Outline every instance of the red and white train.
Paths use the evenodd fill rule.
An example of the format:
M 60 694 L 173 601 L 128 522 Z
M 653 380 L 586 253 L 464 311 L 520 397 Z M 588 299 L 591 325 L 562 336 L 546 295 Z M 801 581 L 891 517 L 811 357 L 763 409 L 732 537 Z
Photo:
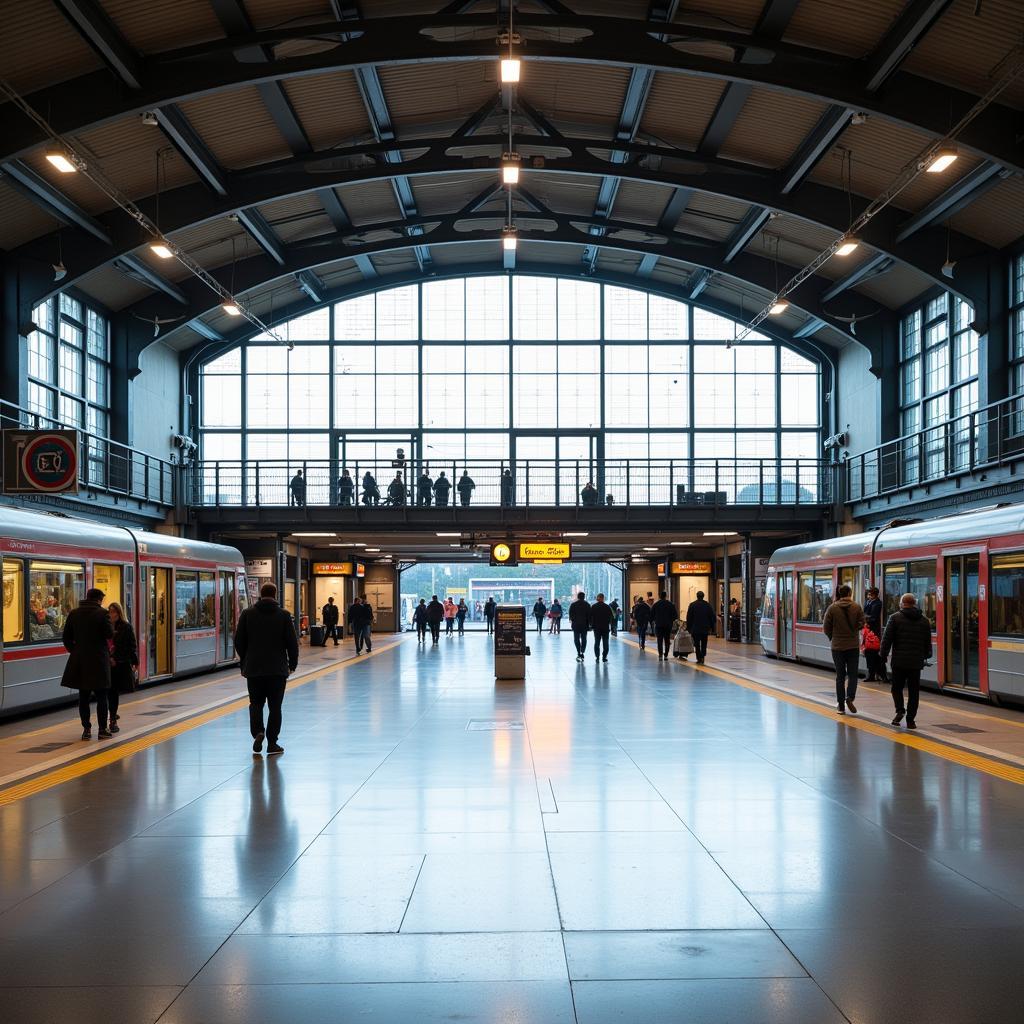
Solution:
M 98 587 L 106 593 L 106 602 L 118 601 L 135 628 L 139 644 L 139 681 L 163 680 L 234 662 L 233 635 L 239 614 L 248 601 L 242 555 L 234 548 L 0 505 L 0 556 L 2 560 L 2 644 L 0 648 L 0 715 L 69 697 L 59 684 L 67 655 L 61 640 L 64 620 L 90 587 Z
M 921 677 L 931 687 L 999 700 L 1024 701 L 1024 506 L 1019 504 L 887 527 L 871 532 L 778 549 L 770 560 L 760 623 L 761 646 L 768 655 L 832 667 L 830 648 L 820 623 L 838 585 L 851 584 L 856 601 L 863 602 L 865 589 L 872 580 L 879 588 L 885 607 L 883 622 L 895 610 L 903 593 L 914 592 L 935 633 L 933 661 Z

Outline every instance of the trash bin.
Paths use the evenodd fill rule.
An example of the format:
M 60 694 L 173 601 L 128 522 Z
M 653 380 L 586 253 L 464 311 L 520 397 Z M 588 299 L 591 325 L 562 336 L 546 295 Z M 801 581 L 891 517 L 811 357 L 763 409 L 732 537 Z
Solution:
M 325 627 L 321 624 L 313 624 L 309 629 L 310 646 L 323 646 L 325 639 Z

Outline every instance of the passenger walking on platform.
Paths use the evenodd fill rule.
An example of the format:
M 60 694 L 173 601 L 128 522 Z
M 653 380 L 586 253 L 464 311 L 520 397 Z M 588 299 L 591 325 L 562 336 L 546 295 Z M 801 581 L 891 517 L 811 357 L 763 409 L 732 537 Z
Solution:
M 338 501 L 340 506 L 347 507 L 353 505 L 355 486 L 354 482 L 348 470 L 344 469 L 338 483 Z
M 459 604 L 456 609 L 456 616 L 458 635 L 464 635 L 464 624 L 469 610 L 464 600 L 460 598 Z
M 290 482 L 290 504 L 296 506 L 306 506 L 306 481 L 304 480 L 302 470 L 297 470 Z
M 556 634 L 560 634 L 561 630 L 561 624 L 563 616 L 563 609 L 561 604 L 556 597 L 552 603 L 549 613 L 551 621 L 550 633 Z
M 611 632 L 612 636 L 617 636 L 618 626 L 618 621 L 621 615 L 621 609 L 617 599 L 613 599 L 609 606 L 611 608 L 613 616 L 611 626 Z
M 742 638 L 741 631 L 741 606 L 738 599 L 732 598 L 729 603 L 728 614 L 728 642 L 740 642 Z
M 454 626 L 457 609 L 455 604 L 451 597 L 447 597 L 444 603 L 444 608 L 445 630 L 446 636 L 450 636 L 454 635 Z
M 696 655 L 697 664 L 704 664 L 706 658 L 708 637 L 715 631 L 716 623 L 716 618 L 714 610 L 706 600 L 703 591 L 697 591 L 695 599 L 687 608 L 685 625 L 692 638 Z
M 418 479 L 417 486 L 418 506 L 430 506 L 433 494 L 433 481 L 429 474 L 425 466 L 422 472 Z
M 542 597 L 539 596 L 533 607 L 533 615 L 537 624 L 537 633 L 542 632 L 543 623 L 547 613 L 547 608 Z
M 653 592 L 647 592 L 645 604 L 652 612 L 655 601 Z M 649 636 L 654 636 L 654 629 L 653 612 L 649 618 L 648 627 Z
M 511 507 L 514 505 L 515 493 L 515 483 L 510 469 L 503 470 L 500 482 L 500 501 L 502 507 Z
M 483 614 L 487 624 L 487 633 L 491 635 L 494 631 L 494 619 L 496 608 L 496 603 L 491 595 L 483 607 Z
M 439 642 L 440 626 L 444 618 L 444 607 L 438 599 L 436 594 L 432 596 L 431 601 L 427 607 L 427 620 L 430 628 L 433 646 Z
M 260 588 L 260 600 L 241 613 L 234 639 L 235 650 L 240 660 L 242 675 L 246 678 L 249 697 L 250 729 L 253 740 L 253 753 L 260 753 L 266 738 L 268 756 L 284 753 L 278 742 L 282 720 L 282 707 L 288 674 L 294 672 L 298 662 L 298 644 L 292 616 L 277 603 L 277 586 L 268 582 Z M 267 722 L 264 726 L 264 704 L 268 706 Z
M 368 654 L 372 649 L 372 626 L 375 620 L 374 611 L 365 594 L 362 594 L 356 618 L 357 625 L 356 636 L 356 655 L 360 654 L 363 648 Z
M 908 593 L 902 596 L 899 610 L 888 618 L 882 639 L 880 655 L 883 668 L 891 653 L 891 691 L 895 709 L 892 725 L 898 726 L 905 715 L 907 729 L 916 729 L 916 716 L 918 709 L 921 671 L 932 656 L 931 625 L 919 608 L 914 594 Z M 903 689 L 908 689 L 908 700 L 904 706 Z
M 609 637 L 614 619 L 614 614 L 610 605 L 605 603 L 605 594 L 599 593 L 594 604 L 590 607 L 590 623 L 594 636 L 594 648 L 595 660 L 599 659 L 606 663 L 608 659 Z M 601 649 L 603 645 L 603 657 Z
M 105 593 L 97 589 L 89 589 L 78 607 L 68 613 L 63 632 L 63 643 L 69 654 L 62 676 L 61 686 L 79 690 L 79 708 L 84 740 L 91 739 L 90 702 L 91 695 L 96 694 L 98 739 L 110 738 L 111 733 L 108 727 L 108 693 L 111 686 L 110 653 L 108 641 L 113 639 L 114 631 L 108 612 L 101 605 Z
M 666 591 L 661 591 L 659 600 L 654 604 L 651 611 L 657 642 L 659 660 L 668 660 L 671 650 L 671 640 L 672 624 L 678 617 L 678 611 L 674 603 L 668 600 Z
M 863 646 L 867 670 L 866 681 L 877 681 L 888 682 L 885 665 L 880 655 L 880 649 L 882 633 L 882 624 L 883 604 L 879 597 L 879 589 L 873 586 L 867 588 L 864 608 L 865 626 L 863 638 Z
M 404 506 L 406 501 L 406 487 L 400 472 L 396 472 L 395 476 L 388 488 L 388 500 L 391 505 L 396 506 Z
M 865 626 L 865 617 L 860 605 L 852 601 L 852 588 L 846 584 L 836 590 L 836 601 L 829 606 L 823 619 L 823 629 L 830 642 L 836 673 L 836 693 L 838 714 L 844 715 L 847 707 L 854 714 L 857 710 L 854 703 L 858 682 L 860 647 L 860 632 Z
M 577 651 L 577 661 L 583 663 L 587 645 L 587 635 L 590 622 L 590 604 L 586 601 L 584 592 L 579 592 L 576 600 L 569 607 L 569 618 L 573 633 L 575 646 Z
M 338 645 L 338 627 L 340 611 L 334 601 L 333 596 L 329 596 L 327 603 L 321 608 L 321 614 L 324 627 L 323 640 L 321 646 L 326 647 L 328 638 L 332 637 L 334 641 L 334 646 Z
M 475 483 L 465 469 L 457 484 L 457 489 L 459 493 L 460 503 L 463 506 L 469 506 L 471 502 L 472 493 L 475 488 Z
M 435 501 L 435 505 L 439 507 L 444 507 L 448 506 L 451 487 L 451 484 L 444 471 L 441 471 L 433 486 Z
M 650 607 L 642 598 L 638 596 L 632 611 L 631 617 L 636 629 L 639 646 L 640 650 L 645 650 L 647 634 L 651 618 L 651 611 Z
M 121 693 L 133 692 L 137 686 L 136 667 L 139 663 L 136 635 L 131 624 L 124 615 L 121 605 L 116 602 L 111 602 L 108 607 L 114 635 L 111 644 L 111 684 L 108 700 L 109 730 L 112 734 L 119 732 L 119 697 Z
M 361 501 L 364 506 L 372 505 L 377 506 L 380 500 L 380 494 L 379 487 L 372 473 L 367 469 L 362 479 L 362 496 Z
M 428 611 L 425 599 L 421 598 L 413 613 L 413 623 L 416 627 L 418 643 L 425 643 L 428 620 Z
M 582 507 L 597 507 L 600 503 L 600 498 L 598 490 L 591 481 L 588 481 L 583 488 L 580 495 Z

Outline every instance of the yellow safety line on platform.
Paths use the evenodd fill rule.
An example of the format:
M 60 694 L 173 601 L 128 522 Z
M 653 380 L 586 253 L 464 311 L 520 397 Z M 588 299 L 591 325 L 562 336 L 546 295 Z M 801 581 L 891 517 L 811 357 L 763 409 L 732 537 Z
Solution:
M 834 721 L 838 725 L 856 728 L 887 740 L 929 753 L 962 766 L 977 770 L 1019 785 L 1024 785 L 1024 769 L 1008 764 L 938 741 L 891 727 L 886 727 L 851 714 L 840 717 L 832 710 L 813 700 L 745 678 L 739 674 L 705 665 L 690 664 L 694 671 L 712 675 L 725 681 L 798 707 Z M 645 648 L 644 653 L 656 653 Z
M 247 707 L 249 699 L 242 697 L 209 711 L 162 728 L 148 734 L 115 746 L 103 748 L 93 755 L 0 790 L 0 808 L 64 783 L 76 779 L 192 730 Z M 350 659 L 315 670 L 291 683 L 290 689 L 294 690 L 329 673 L 362 663 L 366 660 L 396 647 L 400 641 L 383 646 L 379 646 L 360 659 Z

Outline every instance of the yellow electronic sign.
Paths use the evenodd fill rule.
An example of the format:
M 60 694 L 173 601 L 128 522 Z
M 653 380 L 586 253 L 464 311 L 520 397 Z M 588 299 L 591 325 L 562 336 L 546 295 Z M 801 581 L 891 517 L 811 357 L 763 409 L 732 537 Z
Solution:
M 354 567 L 352 562 L 313 562 L 313 576 L 350 576 L 354 575 Z
M 520 561 L 535 561 L 550 564 L 552 560 L 560 562 L 571 560 L 571 544 L 560 542 L 521 542 L 518 546 L 518 557 Z
M 672 561 L 670 564 L 670 575 L 710 575 L 712 570 L 711 561 Z

